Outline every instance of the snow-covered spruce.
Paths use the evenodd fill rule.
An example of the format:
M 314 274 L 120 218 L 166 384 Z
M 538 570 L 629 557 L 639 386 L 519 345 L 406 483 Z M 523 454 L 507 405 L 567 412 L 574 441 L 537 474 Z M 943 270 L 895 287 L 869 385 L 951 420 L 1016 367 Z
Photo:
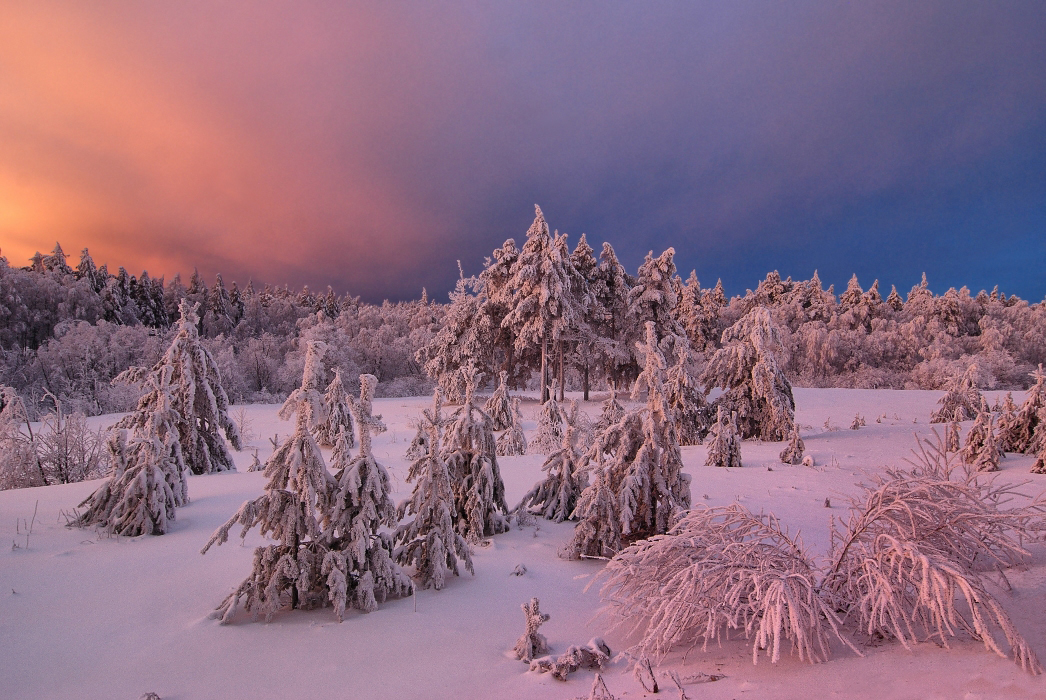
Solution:
M 245 502 L 234 516 L 215 531 L 200 553 L 206 553 L 211 546 L 225 543 L 233 526 L 241 525 L 241 540 L 253 527 L 278 543 L 256 548 L 251 574 L 212 613 L 224 623 L 230 622 L 242 602 L 246 611 L 270 620 L 274 614 L 288 605 L 292 608 L 309 607 L 334 602 L 339 620 L 344 607 L 344 582 L 323 572 L 329 551 L 325 532 L 331 515 L 333 481 L 311 432 L 319 417 L 313 412 L 323 409 L 314 400 L 315 389 L 306 389 L 310 382 L 307 374 L 301 389 L 295 392 L 281 410 L 281 414 L 296 413 L 295 430 L 276 450 L 266 463 L 264 473 L 268 480 L 263 494 L 255 500 Z M 322 349 L 319 344 L 310 343 L 307 357 L 317 361 Z M 328 578 L 335 584 L 333 589 L 328 584 Z
M 351 402 L 354 418 L 359 434 L 359 453 L 351 459 L 347 445 L 339 444 L 332 455 L 332 468 L 336 469 L 330 519 L 324 535 L 331 549 L 329 570 L 335 577 L 335 587 L 329 592 L 338 609 L 350 606 L 366 612 L 372 611 L 388 597 L 408 594 L 414 589 L 410 580 L 393 558 L 392 538 L 379 530 L 383 527 L 394 528 L 397 523 L 396 510 L 390 496 L 390 478 L 386 469 L 375 459 L 372 449 L 372 433 L 385 431 L 385 425 L 372 412 L 373 393 L 378 380 L 371 374 L 360 375 L 360 398 Z
M 415 482 L 411 498 L 402 502 L 397 509 L 397 518 L 401 520 L 408 515 L 415 516 L 410 522 L 399 525 L 394 535 L 395 550 L 394 557 L 402 565 L 414 567 L 416 579 L 423 588 L 433 587 L 438 590 L 442 589 L 449 574 L 460 575 L 458 559 L 471 574 L 474 570 L 468 545 L 454 527 L 454 499 L 447 467 L 440 455 L 440 401 L 437 387 L 431 414 L 427 410 L 421 422 L 427 432 L 429 449 L 411 465 L 408 481 Z
M 438 387 L 433 392 L 433 404 L 431 409 L 423 409 L 421 417 L 415 422 L 410 423 L 416 427 L 416 434 L 409 446 L 405 456 L 412 464 L 423 464 L 421 460 L 432 452 L 431 438 L 429 432 L 430 427 L 435 428 L 437 438 L 441 435 L 445 420 L 442 414 L 442 393 Z M 407 479 L 412 481 L 415 476 L 413 465 L 409 470 Z M 436 450 L 437 455 L 439 450 L 437 445 Z
M 490 418 L 475 405 L 475 373 L 467 367 L 463 372 L 466 389 L 464 403 L 452 416 L 444 432 L 441 456 L 447 465 L 454 493 L 456 528 L 461 535 L 467 538 L 480 538 L 507 531 L 509 527 L 504 487 L 497 460 L 495 440 Z
M 945 438 L 945 444 L 947 451 L 955 453 L 959 452 L 961 449 L 961 444 L 960 431 L 961 427 L 959 421 L 952 421 L 947 428 Z
M 515 456 L 527 454 L 527 443 L 522 426 L 523 419 L 520 407 L 520 399 L 515 397 L 512 400 L 512 423 L 496 440 L 496 452 L 498 456 Z
M 21 426 L 28 423 L 24 402 L 13 387 L 0 385 L 0 490 L 11 488 L 46 485 L 45 475 L 37 453 L 31 440 L 21 430 Z
M 959 454 L 965 464 L 972 465 L 977 462 L 980 454 L 988 443 L 992 444 L 994 451 L 999 452 L 992 423 L 992 415 L 988 408 L 987 402 L 982 399 L 979 412 L 975 414 L 976 419 L 966 436 L 965 443 Z M 993 471 L 998 468 L 998 461 L 1000 454 L 994 455 L 995 469 L 987 469 Z M 992 454 L 986 457 L 988 463 L 992 462 Z
M 938 402 L 939 408 L 931 414 L 930 423 L 943 423 L 951 421 L 964 421 L 974 418 L 981 411 L 982 397 L 976 383 L 976 378 L 978 370 L 977 363 L 969 365 L 962 375 L 953 380 L 946 393 Z
M 991 413 L 985 411 L 987 418 L 983 433 L 983 442 L 972 464 L 975 471 L 982 472 L 998 471 L 1000 459 L 1004 456 L 998 446 Z
M 728 412 L 725 406 L 720 404 L 717 409 L 717 420 L 711 431 L 711 437 L 708 443 L 708 451 L 705 466 L 733 467 L 741 467 L 740 437 L 735 426 L 736 415 Z
M 633 398 L 637 398 L 642 390 L 648 391 L 646 407 L 630 412 L 598 436 L 585 459 L 593 478 L 580 497 L 575 513 L 580 519 L 572 540 L 565 549 L 566 556 L 608 557 L 619 551 L 625 542 L 666 532 L 690 504 L 689 476 L 682 473 L 681 453 L 664 391 L 664 375 L 665 361 L 657 342 L 657 331 L 652 321 L 646 324 L 647 342 L 636 345 L 645 356 L 644 368 L 633 387 Z M 603 522 L 612 515 L 616 522 Z
M 532 454 L 548 454 L 559 449 L 563 438 L 563 426 L 565 418 L 561 405 L 556 398 L 557 392 L 557 383 L 554 379 L 551 385 L 551 397 L 542 405 L 535 436 L 528 445 L 528 452 Z
M 782 463 L 796 465 L 802 463 L 805 447 L 804 443 L 799 433 L 797 423 L 793 428 L 788 444 L 780 454 L 780 459 Z
M 696 445 L 701 443 L 710 428 L 709 409 L 705 396 L 699 389 L 696 380 L 690 375 L 690 351 L 689 344 L 685 342 L 676 342 L 675 347 L 677 359 L 676 364 L 668 370 L 665 385 L 665 389 L 670 409 L 675 423 L 680 445 Z
M 570 399 L 569 408 L 564 413 L 565 424 L 574 429 L 574 443 L 578 454 L 585 453 L 591 448 L 595 438 L 594 425 L 586 413 L 581 409 L 580 402 L 575 399 Z
M 855 415 L 850 427 L 851 430 L 858 430 L 866 425 L 865 419 L 858 413 Z
M 323 418 L 313 432 L 318 444 L 323 447 L 333 447 L 342 433 L 346 436 L 348 447 L 354 447 L 353 426 L 348 393 L 343 384 L 340 375 L 340 370 L 336 368 L 334 377 L 326 389 L 323 396 Z
M 150 416 L 154 423 L 152 434 L 132 436 L 129 442 L 126 430 L 112 430 L 106 444 L 112 466 L 111 475 L 79 506 L 84 509 L 75 524 L 81 527 L 98 526 L 114 534 L 129 536 L 166 534 L 175 518 L 175 508 L 188 502 L 185 477 L 186 467 L 182 459 L 172 410 L 154 411 Z
M 785 440 L 791 432 L 794 421 L 794 402 L 791 387 L 780 366 L 778 355 L 782 350 L 779 331 L 773 323 L 768 310 L 762 306 L 754 308 L 722 334 L 723 347 L 715 352 L 701 376 L 701 382 L 706 392 L 718 386 L 725 391 L 712 405 L 724 405 L 728 410 L 737 414 L 737 429 L 742 438 L 756 438 L 769 441 Z
M 116 429 L 129 429 L 139 436 L 148 435 L 150 416 L 162 402 L 167 402 L 177 415 L 177 426 L 183 459 L 192 473 L 199 474 L 235 470 L 233 459 L 219 430 L 223 431 L 235 450 L 240 450 L 240 437 L 235 423 L 228 415 L 229 402 L 215 360 L 200 342 L 197 328 L 198 318 L 198 305 L 182 300 L 179 310 L 181 316 L 174 339 L 162 358 L 150 370 L 131 368 L 117 376 L 114 381 L 146 385 L 147 391 L 139 401 L 136 410 L 116 423 Z
M 1014 432 L 1013 427 L 1016 421 L 1017 407 L 1014 402 L 1011 392 L 1007 392 L 1004 400 L 999 408 L 999 416 L 996 422 L 998 440 L 1000 449 L 1004 452 L 1011 452 L 1016 451 L 1009 442 L 1009 438 Z
M 584 488 L 583 475 L 579 473 L 579 457 L 576 451 L 576 429 L 569 423 L 560 449 L 549 456 L 541 468 L 548 475 L 524 495 L 519 504 L 514 508 L 512 512 L 528 512 L 541 515 L 550 520 L 561 522 L 571 517 L 575 509 L 581 492 Z
M 611 387 L 610 394 L 606 400 L 601 404 L 601 415 L 595 426 L 595 433 L 601 433 L 624 417 L 625 411 L 621 404 L 617 401 L 615 388 Z
M 507 384 L 508 373 L 502 370 L 499 374 L 499 384 L 497 388 L 484 405 L 484 410 L 491 419 L 493 430 L 500 431 L 508 429 L 513 424 L 513 418 Z
M 1022 453 L 1031 453 L 1034 435 L 1046 414 L 1046 373 L 1041 365 L 1030 375 L 1035 379 L 1035 383 L 1028 391 L 1024 401 L 1017 411 L 1002 438 L 1002 442 L 1009 450 Z
M 525 618 L 525 633 L 517 640 L 514 650 L 517 659 L 529 663 L 536 658 L 547 654 L 550 650 L 546 639 L 538 630 L 541 625 L 550 619 L 550 615 L 540 612 L 539 599 L 535 597 L 529 602 L 521 605 Z

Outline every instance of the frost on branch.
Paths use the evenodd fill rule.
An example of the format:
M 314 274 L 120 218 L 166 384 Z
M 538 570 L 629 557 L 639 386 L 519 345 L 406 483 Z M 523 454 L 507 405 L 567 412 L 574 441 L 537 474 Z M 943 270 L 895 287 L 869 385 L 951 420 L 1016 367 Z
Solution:
M 793 429 L 789 439 L 789 443 L 780 454 L 780 459 L 782 463 L 796 465 L 802 463 L 805 447 L 804 442 L 799 434 L 798 425 L 793 425 Z
M 717 420 L 712 429 L 711 438 L 708 443 L 708 454 L 705 462 L 706 466 L 735 467 L 742 467 L 740 447 L 741 441 L 735 425 L 736 416 L 732 413 L 728 413 L 726 407 L 720 403 L 717 410 Z
M 830 603 L 818 596 L 816 570 L 798 542 L 786 534 L 774 516 L 754 515 L 738 503 L 712 509 L 701 505 L 691 510 L 669 534 L 638 541 L 616 555 L 606 567 L 600 596 L 619 626 L 639 636 L 635 652 L 660 659 L 675 647 L 722 642 L 731 630 L 741 631 L 752 644 L 753 661 L 757 661 L 761 650 L 776 664 L 786 644 L 805 661 L 827 660 L 832 637 L 849 645 L 840 628 L 840 620 Z
M 573 425 L 568 424 L 560 449 L 549 456 L 541 468 L 548 475 L 524 495 L 520 503 L 512 510 L 517 513 L 525 511 L 542 516 L 557 523 L 570 518 L 576 507 L 579 495 L 584 488 L 583 475 L 579 474 L 579 457 L 576 451 L 576 432 Z
M 197 306 L 182 300 L 180 308 L 181 317 L 176 335 L 164 355 L 151 370 L 132 368 L 120 374 L 113 381 L 147 385 L 147 393 L 139 400 L 136 410 L 118 422 L 115 427 L 119 429 L 131 429 L 135 435 L 148 435 L 149 416 L 165 401 L 175 413 L 182 456 L 187 466 L 196 474 L 235 470 L 232 457 L 219 431 L 223 431 L 235 450 L 240 450 L 240 437 L 235 423 L 228 415 L 229 402 L 215 360 L 200 342 L 197 329 Z
M 397 519 L 413 514 L 413 520 L 398 527 L 393 538 L 396 546 L 394 553 L 396 561 L 405 566 L 414 565 L 416 578 L 425 589 L 431 586 L 438 590 L 442 589 L 449 574 L 459 575 L 459 558 L 470 573 L 474 573 L 469 547 L 464 539 L 454 528 L 454 499 L 447 467 L 440 455 L 439 427 L 441 423 L 439 388 L 435 390 L 433 410 L 425 412 L 421 423 L 428 434 L 429 450 L 411 465 L 408 481 L 415 483 L 411 498 L 400 504 L 397 510 Z
M 349 396 L 342 382 L 339 369 L 335 369 L 335 376 L 327 387 L 323 397 L 322 419 L 313 431 L 318 444 L 323 447 L 334 447 L 340 435 L 344 434 L 349 448 L 354 447 L 353 426 L 349 401 Z
M 535 659 L 548 653 L 549 647 L 544 636 L 538 632 L 538 628 L 551 617 L 547 614 L 541 613 L 539 607 L 539 600 L 535 597 L 528 603 L 524 603 L 521 607 L 524 613 L 526 629 L 524 633 L 517 641 L 514 650 L 517 659 L 529 663 Z
M 782 351 L 779 332 L 774 325 L 766 308 L 756 307 L 722 334 L 723 347 L 715 352 L 701 376 L 701 382 L 707 392 L 718 386 L 725 391 L 713 405 L 725 405 L 728 410 L 737 414 L 737 428 L 742 438 L 756 438 L 769 441 L 785 440 L 791 432 L 794 421 L 794 402 L 791 387 L 781 368 L 778 356 Z
M 974 418 L 980 412 L 983 398 L 976 384 L 977 366 L 975 363 L 970 365 L 962 375 L 953 381 L 947 392 L 938 402 L 939 408 L 931 414 L 930 423 L 945 423 L 951 421 L 964 421 Z
M 484 406 L 484 411 L 491 418 L 493 431 L 501 431 L 510 427 L 513 422 L 507 384 L 508 373 L 502 370 L 499 374 L 499 384 L 496 390 L 486 402 Z
M 527 454 L 527 443 L 522 426 L 523 419 L 520 407 L 520 398 L 512 398 L 512 421 L 508 428 L 496 439 L 496 452 L 498 456 L 515 456 Z
M 557 400 L 557 382 L 553 379 L 550 397 L 542 406 L 535 437 L 529 444 L 528 451 L 535 454 L 549 454 L 558 449 L 562 443 L 563 435 L 563 425 L 565 421 L 564 413 L 560 404 Z
M 497 460 L 495 440 L 489 417 L 475 405 L 475 371 L 467 367 L 462 372 L 466 388 L 464 403 L 452 416 L 444 433 L 441 457 L 447 465 L 455 500 L 455 526 L 460 534 L 467 538 L 481 538 L 508 530 L 508 509 L 505 499 L 504 487 Z

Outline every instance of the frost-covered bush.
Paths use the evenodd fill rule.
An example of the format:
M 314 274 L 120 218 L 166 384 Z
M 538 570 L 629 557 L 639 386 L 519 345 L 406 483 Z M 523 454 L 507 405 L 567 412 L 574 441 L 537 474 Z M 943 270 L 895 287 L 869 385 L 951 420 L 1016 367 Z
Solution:
M 799 434 L 798 425 L 794 425 L 788 444 L 780 454 L 780 459 L 782 463 L 795 465 L 802 464 L 805 447 L 803 440 Z
M 772 515 L 754 515 L 739 505 L 692 509 L 669 534 L 636 542 L 615 556 L 605 570 L 601 594 L 609 612 L 638 639 L 634 650 L 660 658 L 676 647 L 717 642 L 736 629 L 751 641 L 754 661 L 762 649 L 775 662 L 786 643 L 804 660 L 827 660 L 833 638 L 859 653 L 847 631 L 898 639 L 905 648 L 926 637 L 946 647 L 949 638 L 964 632 L 1001 656 L 1009 655 L 1028 672 L 1040 673 L 1042 668 L 1032 649 L 986 586 L 983 573 L 1022 563 L 1030 553 L 1020 543 L 1035 536 L 1046 509 L 1041 498 L 1019 507 L 1011 502 L 1021 495 L 1011 486 L 999 486 L 989 477 L 959 469 L 940 440 L 921 446 L 911 469 L 888 469 L 851 501 L 849 519 L 833 521 L 831 553 L 824 567 L 819 569 Z
M 550 619 L 549 614 L 541 613 L 539 599 L 535 597 L 529 602 L 521 605 L 525 618 L 525 633 L 517 640 L 514 650 L 517 659 L 529 663 L 538 657 L 548 653 L 549 649 L 546 638 L 538 632 L 539 627 Z

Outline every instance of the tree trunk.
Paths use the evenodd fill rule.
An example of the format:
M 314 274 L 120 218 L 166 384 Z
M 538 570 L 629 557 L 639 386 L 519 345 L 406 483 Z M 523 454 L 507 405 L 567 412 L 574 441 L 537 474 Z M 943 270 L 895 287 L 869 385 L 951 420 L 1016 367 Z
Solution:
M 548 399 L 547 372 L 547 337 L 542 337 L 541 366 L 540 401 L 543 405 Z
M 564 399 L 564 383 L 564 341 L 560 339 L 558 347 L 558 377 L 559 393 L 558 400 L 563 403 Z
M 583 400 L 588 403 L 589 400 L 589 362 L 587 356 L 584 363 L 583 376 Z

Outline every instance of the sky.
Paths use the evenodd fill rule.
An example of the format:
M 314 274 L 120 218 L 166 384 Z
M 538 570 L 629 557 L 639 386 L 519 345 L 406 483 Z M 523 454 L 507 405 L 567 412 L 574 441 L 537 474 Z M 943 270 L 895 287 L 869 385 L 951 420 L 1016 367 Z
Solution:
M 539 203 L 551 227 L 568 234 L 571 247 L 583 232 L 596 252 L 608 240 L 633 273 L 647 252 L 673 247 L 682 278 L 693 268 L 705 287 L 721 279 L 730 295 L 752 288 L 772 269 L 797 279 L 818 275 L 839 290 L 855 272 L 865 289 L 876 279 L 905 293 L 926 272 L 932 290 L 993 288 L 1039 302 L 1046 288 L 1046 2 L 696 2 L 168 2 L 52 3 L 5 4 L 0 25 L 0 253 L 16 265 L 60 242 L 74 263 L 85 246 L 96 262 L 152 275 L 201 275 L 346 292 L 374 301 L 418 298 L 422 288 L 443 301 L 458 274 L 457 259 L 469 275 L 509 236 L 521 245 Z

